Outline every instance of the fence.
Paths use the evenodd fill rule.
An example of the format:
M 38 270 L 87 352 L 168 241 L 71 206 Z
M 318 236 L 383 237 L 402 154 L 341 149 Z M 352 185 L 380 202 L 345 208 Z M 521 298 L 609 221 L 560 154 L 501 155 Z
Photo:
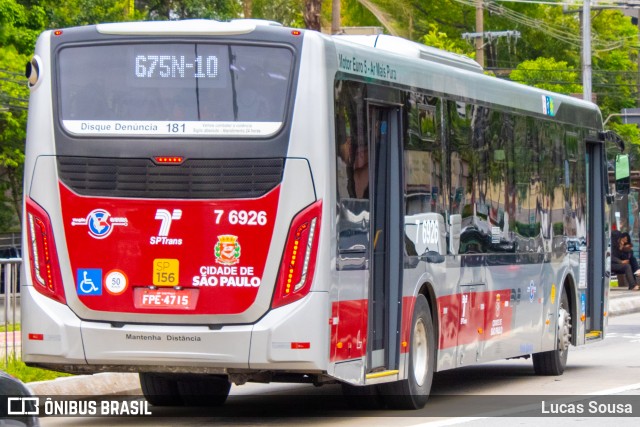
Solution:
M 21 347 L 21 338 L 19 328 L 14 327 L 20 322 L 20 309 L 19 284 L 20 269 L 22 261 L 21 258 L 0 258 L 0 289 L 1 293 L 4 327 L 4 331 L 0 335 L 0 341 L 1 345 L 0 352 L 4 352 L 5 365 L 7 365 L 10 357 L 19 355 Z

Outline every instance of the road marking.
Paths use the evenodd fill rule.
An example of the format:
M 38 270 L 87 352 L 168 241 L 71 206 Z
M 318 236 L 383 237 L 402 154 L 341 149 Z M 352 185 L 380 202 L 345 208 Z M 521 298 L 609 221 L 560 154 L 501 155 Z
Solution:
M 587 394 L 589 395 L 608 395 L 617 394 L 632 390 L 640 389 L 640 383 L 635 383 L 637 384 L 633 384 L 616 388 L 609 389 L 590 393 Z

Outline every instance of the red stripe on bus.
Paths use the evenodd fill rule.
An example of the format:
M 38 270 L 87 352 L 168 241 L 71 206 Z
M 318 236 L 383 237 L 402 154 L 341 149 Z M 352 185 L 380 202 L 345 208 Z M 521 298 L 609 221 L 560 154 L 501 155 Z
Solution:
M 511 302 L 511 289 L 483 292 L 466 292 L 444 296 L 437 299 L 437 324 L 439 328 L 439 336 L 438 349 L 444 349 L 474 342 L 498 339 L 510 332 L 513 313 Z M 335 301 L 332 305 L 331 328 L 331 343 L 330 360 L 334 362 L 366 356 L 368 300 Z M 410 351 L 413 311 L 415 297 L 403 297 L 400 349 L 401 354 Z

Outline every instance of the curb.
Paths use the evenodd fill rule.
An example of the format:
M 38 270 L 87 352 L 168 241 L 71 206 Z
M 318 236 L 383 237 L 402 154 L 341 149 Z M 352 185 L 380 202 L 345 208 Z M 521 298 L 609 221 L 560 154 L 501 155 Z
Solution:
M 609 295 L 609 305 L 608 316 L 612 317 L 639 312 L 640 310 L 640 292 L 636 291 L 631 291 L 624 289 L 611 288 Z
M 142 395 L 140 387 L 138 373 L 99 373 L 91 375 L 82 375 L 70 377 L 63 377 L 53 380 L 28 383 L 27 385 L 35 395 L 76 395 L 80 396 L 117 395 Z M 632 313 L 640 312 L 640 292 L 623 289 L 611 288 L 609 295 L 609 305 L 608 316 L 613 317 Z

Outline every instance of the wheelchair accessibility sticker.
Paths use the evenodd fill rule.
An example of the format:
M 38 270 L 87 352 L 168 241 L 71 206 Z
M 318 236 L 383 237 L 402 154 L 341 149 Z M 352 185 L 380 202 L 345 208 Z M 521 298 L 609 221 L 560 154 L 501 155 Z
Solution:
M 79 296 L 102 296 L 102 269 L 78 269 L 76 281 L 77 285 L 77 292 Z

